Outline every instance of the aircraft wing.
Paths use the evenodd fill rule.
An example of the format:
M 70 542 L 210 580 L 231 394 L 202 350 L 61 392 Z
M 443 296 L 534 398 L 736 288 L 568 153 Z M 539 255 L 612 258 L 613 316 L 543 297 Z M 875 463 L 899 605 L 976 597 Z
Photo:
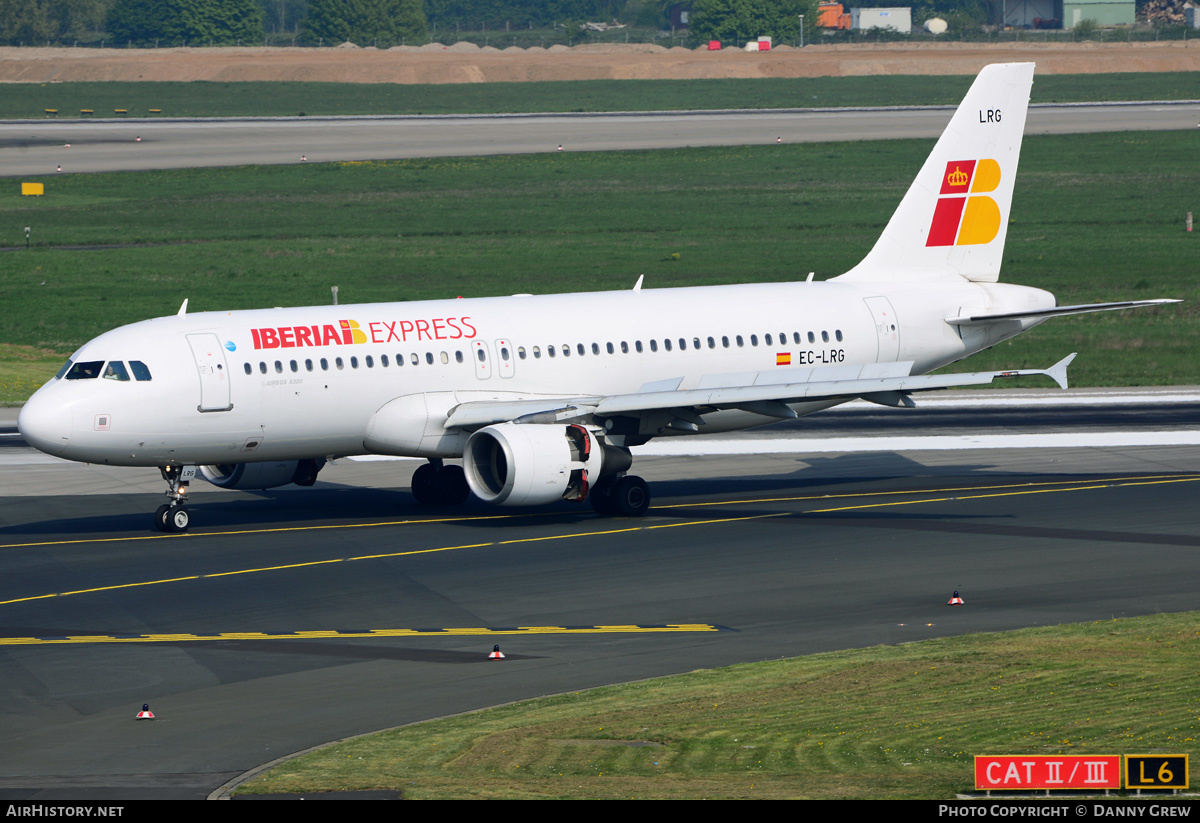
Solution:
M 1076 356 L 1074 352 L 1047 369 L 1029 369 L 932 375 L 910 375 L 912 362 L 867 364 L 862 366 L 838 366 L 733 375 L 716 375 L 702 380 L 699 388 L 677 390 L 682 378 L 650 384 L 635 393 L 606 396 L 586 396 L 507 401 L 463 402 L 450 412 L 445 427 L 471 429 L 510 421 L 530 423 L 565 423 L 590 416 L 609 417 L 668 412 L 695 427 L 702 412 L 732 408 L 787 420 L 799 416 L 786 404 L 859 398 L 889 406 L 914 406 L 908 396 L 911 392 L 991 384 L 995 379 L 1035 375 L 1047 375 L 1065 390 L 1068 386 L 1066 368 Z

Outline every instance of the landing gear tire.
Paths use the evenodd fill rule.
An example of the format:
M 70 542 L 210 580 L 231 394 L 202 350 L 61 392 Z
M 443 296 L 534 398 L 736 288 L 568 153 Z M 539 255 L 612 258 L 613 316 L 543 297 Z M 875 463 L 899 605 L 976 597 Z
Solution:
M 163 504 L 155 511 L 155 525 L 158 531 L 168 532 L 167 519 L 168 515 L 172 507 L 168 504 Z
M 463 504 L 468 499 L 470 492 L 463 467 L 458 465 L 443 466 L 436 474 L 433 485 L 437 504 L 442 505 L 455 506 Z
M 187 531 L 190 525 L 190 513 L 184 506 L 172 506 L 168 504 L 164 504 L 157 509 L 155 515 L 155 525 L 161 531 L 169 533 L 183 533 Z
M 636 476 L 626 475 L 618 480 L 613 487 L 611 498 L 616 515 L 624 517 L 640 517 L 644 515 L 649 507 L 651 496 L 648 486 L 642 478 Z
M 414 473 L 411 482 L 411 491 L 417 502 L 421 505 L 434 505 L 436 501 L 435 485 L 437 470 L 434 465 L 427 463 L 418 468 Z
M 411 483 L 411 490 L 414 497 L 419 504 L 427 506 L 459 506 L 469 498 L 470 490 L 463 468 L 457 465 L 439 466 L 432 463 L 428 463 L 415 470 Z
M 600 481 L 590 489 L 587 499 L 596 513 L 601 516 L 607 517 L 616 516 L 616 508 L 613 499 L 614 484 L 609 478 Z

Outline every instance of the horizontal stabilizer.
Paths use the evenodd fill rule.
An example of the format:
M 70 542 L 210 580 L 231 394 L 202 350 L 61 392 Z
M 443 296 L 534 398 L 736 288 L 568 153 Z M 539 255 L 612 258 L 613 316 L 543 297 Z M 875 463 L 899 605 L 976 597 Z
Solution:
M 990 314 L 960 316 L 945 319 L 948 324 L 960 326 L 968 326 L 983 325 L 1007 321 L 1041 318 L 1096 312 L 1145 307 L 1182 302 L 1176 299 L 1154 299 L 1139 301 L 1126 301 L 1065 306 L 1046 309 Z

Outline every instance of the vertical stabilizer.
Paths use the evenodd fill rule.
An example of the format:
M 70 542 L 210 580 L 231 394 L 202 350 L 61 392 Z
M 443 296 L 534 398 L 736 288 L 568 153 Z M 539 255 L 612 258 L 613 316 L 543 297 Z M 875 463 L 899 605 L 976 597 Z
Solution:
M 1034 69 L 1033 63 L 991 64 L 980 72 L 881 236 L 866 258 L 842 278 L 863 281 L 932 280 L 959 277 L 978 282 L 996 282 L 999 276 Z

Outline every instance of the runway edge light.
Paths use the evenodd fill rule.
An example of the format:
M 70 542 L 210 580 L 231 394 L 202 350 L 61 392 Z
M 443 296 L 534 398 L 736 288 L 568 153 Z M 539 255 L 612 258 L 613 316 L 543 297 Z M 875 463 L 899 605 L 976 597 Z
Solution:
M 150 710 L 148 704 L 143 704 L 142 710 L 137 714 L 136 719 L 142 720 L 145 719 L 155 719 L 155 715 Z
M 958 591 L 956 589 L 947 604 L 947 605 L 954 606 L 958 606 L 965 605 L 963 600 L 960 596 Z
M 505 655 L 501 652 L 498 644 L 495 644 L 492 652 L 488 655 L 488 659 L 493 660 L 501 660 L 505 659 Z

